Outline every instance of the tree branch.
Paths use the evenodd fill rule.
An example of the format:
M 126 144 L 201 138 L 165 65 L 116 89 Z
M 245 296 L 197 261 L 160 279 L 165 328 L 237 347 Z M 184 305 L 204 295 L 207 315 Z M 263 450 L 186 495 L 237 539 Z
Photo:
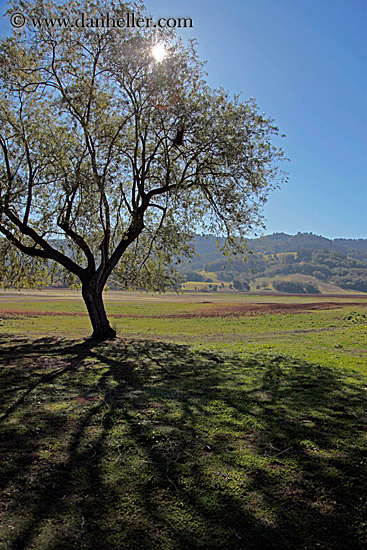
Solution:
M 86 276 L 86 270 L 84 269 L 62 253 L 55 249 L 46 241 L 32 228 L 20 221 L 15 214 L 13 214 L 7 206 L 3 210 L 5 214 L 14 225 L 19 228 L 22 233 L 32 238 L 34 242 L 42 248 L 48 258 L 56 261 L 64 267 L 76 275 L 82 280 L 85 280 Z
M 0 224 L 0 230 L 3 235 L 22 252 L 30 256 L 34 257 L 38 257 L 47 259 L 49 257 L 45 251 L 37 249 L 34 247 L 30 247 L 25 245 L 14 236 L 7 228 Z

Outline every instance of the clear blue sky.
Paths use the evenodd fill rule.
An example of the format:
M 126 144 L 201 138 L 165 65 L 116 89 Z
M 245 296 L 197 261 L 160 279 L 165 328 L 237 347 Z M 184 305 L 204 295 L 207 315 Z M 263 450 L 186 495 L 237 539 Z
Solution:
M 243 98 L 255 97 L 261 111 L 273 117 L 280 129 L 287 136 L 281 143 L 291 161 L 287 165 L 290 181 L 282 189 L 271 193 L 264 212 L 267 226 L 266 232 L 311 232 L 328 237 L 367 238 L 367 0 L 146 0 L 147 8 L 154 18 L 186 16 L 194 20 L 194 29 L 179 32 L 184 37 L 198 38 L 200 58 L 207 61 L 208 82 L 214 87 L 222 86 L 234 93 L 243 92 Z M 1 0 L 0 4 L 3 13 L 7 3 Z M 5 21 L 0 24 L 4 32 L 7 26 Z

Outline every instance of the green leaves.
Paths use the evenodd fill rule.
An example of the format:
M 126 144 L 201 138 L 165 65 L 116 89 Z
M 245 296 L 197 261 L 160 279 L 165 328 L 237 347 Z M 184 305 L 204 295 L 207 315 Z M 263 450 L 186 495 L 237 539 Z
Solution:
M 16 246 L 24 252 L 26 243 L 33 238 L 34 252 L 53 260 L 84 282 L 96 274 L 102 287 L 120 260 L 119 275 L 122 286 L 139 286 L 159 290 L 177 283 L 178 279 L 171 267 L 173 258 L 188 251 L 188 240 L 195 229 L 226 236 L 226 251 L 244 250 L 241 241 L 248 229 L 261 224 L 261 209 L 269 192 L 286 178 L 279 166 L 285 154 L 271 143 L 278 130 L 272 120 L 260 113 L 253 99 L 243 103 L 238 96 L 231 98 L 226 90 L 210 90 L 193 41 L 187 46 L 169 30 L 113 28 L 66 28 L 29 25 L 1 44 L 0 51 L 0 154 L 2 166 L 0 173 L 0 232 Z M 62 5 L 35 1 L 22 2 L 21 11 L 28 16 L 77 18 L 83 10 L 92 18 L 109 11 L 117 15 L 144 9 L 140 4 L 112 3 L 95 0 L 76 4 L 70 1 Z M 159 63 L 153 59 L 152 48 L 158 42 L 164 43 L 168 55 Z M 178 130 L 184 132 L 179 144 L 174 142 Z M 55 239 L 66 244 L 55 248 Z M 15 1 L 11 8 L 20 8 Z

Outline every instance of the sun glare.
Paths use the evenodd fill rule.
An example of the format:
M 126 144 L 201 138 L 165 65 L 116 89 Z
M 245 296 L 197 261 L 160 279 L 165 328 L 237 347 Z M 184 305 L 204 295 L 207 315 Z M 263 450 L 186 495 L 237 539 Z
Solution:
M 163 44 L 158 44 L 152 48 L 152 54 L 153 56 L 157 62 L 161 62 L 164 58 L 166 56 L 166 52 L 165 48 Z

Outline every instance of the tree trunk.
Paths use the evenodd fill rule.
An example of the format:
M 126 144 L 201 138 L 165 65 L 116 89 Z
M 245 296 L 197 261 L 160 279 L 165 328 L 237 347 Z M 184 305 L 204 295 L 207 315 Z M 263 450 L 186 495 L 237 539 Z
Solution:
M 112 329 L 109 323 L 104 306 L 102 295 L 102 290 L 98 289 L 93 285 L 94 281 L 92 280 L 88 286 L 83 284 L 82 291 L 82 295 L 87 308 L 93 329 L 92 339 L 99 340 L 104 340 L 114 338 L 116 337 L 116 331 Z

